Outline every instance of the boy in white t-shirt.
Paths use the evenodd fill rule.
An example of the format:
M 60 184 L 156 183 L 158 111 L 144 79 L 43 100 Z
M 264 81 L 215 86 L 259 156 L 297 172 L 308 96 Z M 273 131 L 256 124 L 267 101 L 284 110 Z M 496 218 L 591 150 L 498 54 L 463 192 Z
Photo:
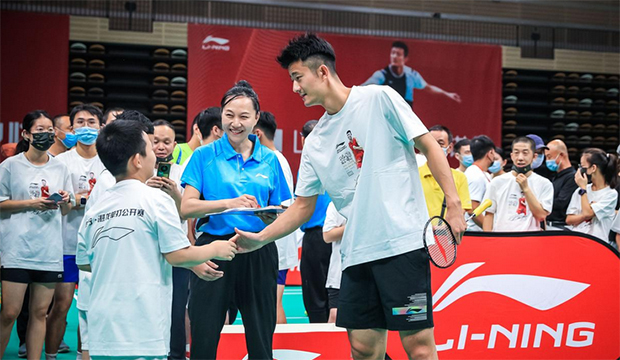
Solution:
M 479 206 L 486 192 L 491 179 L 491 174 L 487 171 L 493 164 L 496 156 L 494 143 L 488 136 L 480 135 L 472 139 L 470 143 L 470 148 L 474 163 L 463 172 L 467 177 L 472 209 L 467 212 L 470 214 Z M 467 231 L 482 231 L 482 226 L 484 219 L 484 213 L 471 219 L 467 223 Z
M 132 121 L 117 120 L 103 129 L 97 143 L 97 149 L 104 164 L 118 182 L 104 193 L 98 201 L 85 215 L 79 230 L 77 263 L 82 271 L 92 271 L 90 301 L 88 310 L 90 355 L 96 358 L 114 357 L 119 358 L 142 357 L 153 359 L 165 359 L 169 350 L 169 345 L 172 291 L 172 265 L 186 267 L 195 266 L 213 258 L 231 261 L 237 251 L 234 241 L 222 241 L 198 248 L 191 246 L 182 228 L 174 202 L 167 194 L 143 184 L 151 177 L 156 159 L 149 137 Z
M 327 278 L 325 286 L 328 293 L 328 304 L 330 311 L 328 323 L 335 323 L 337 315 L 339 292 L 342 274 L 341 254 L 340 253 L 341 242 L 344 231 L 346 220 L 336 209 L 331 201 L 327 209 L 325 221 L 323 227 L 323 238 L 326 243 L 332 243 L 332 251 L 330 259 Z
M 499 231 L 513 232 L 541 230 L 540 224 L 552 210 L 553 198 L 553 185 L 549 180 L 533 172 L 531 167 L 535 154 L 535 142 L 527 137 L 518 137 L 513 141 L 512 146 L 511 158 L 514 164 L 511 172 L 504 174 L 493 179 L 488 186 L 484 199 L 492 199 L 492 205 L 487 209 L 484 221 L 484 231 Z
M 369 85 L 347 88 L 336 74 L 334 50 L 328 42 L 312 34 L 305 34 L 292 40 L 277 59 L 282 67 L 288 70 L 295 91 L 307 107 L 321 105 L 326 111 L 306 140 L 302 155 L 295 201 L 276 221 L 259 233 L 252 233 L 236 230 L 241 251 L 254 251 L 293 231 L 311 217 L 319 194 L 327 191 L 337 209 L 348 220 L 341 246 L 343 272 L 339 297 L 338 326 L 347 328 L 354 358 L 383 358 L 385 354 L 385 339 L 388 329 L 399 331 L 403 347 L 410 358 L 437 356 L 433 332 L 432 299 L 430 288 L 430 266 L 422 241 L 423 227 L 428 217 L 415 156 L 414 145 L 427 159 L 431 172 L 446 194 L 446 220 L 451 224 L 459 242 L 465 227 L 462 208 L 446 157 L 437 142 L 399 94 L 388 86 Z

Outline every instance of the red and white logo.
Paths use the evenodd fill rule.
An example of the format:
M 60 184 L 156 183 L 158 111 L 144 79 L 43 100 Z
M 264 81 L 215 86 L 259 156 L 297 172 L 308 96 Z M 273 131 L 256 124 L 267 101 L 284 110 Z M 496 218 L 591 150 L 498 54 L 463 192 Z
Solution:
M 229 41 L 228 39 L 221 38 L 215 37 L 211 35 L 208 35 L 202 42 L 202 49 L 205 50 L 228 51 L 230 50 L 230 46 L 228 45 Z

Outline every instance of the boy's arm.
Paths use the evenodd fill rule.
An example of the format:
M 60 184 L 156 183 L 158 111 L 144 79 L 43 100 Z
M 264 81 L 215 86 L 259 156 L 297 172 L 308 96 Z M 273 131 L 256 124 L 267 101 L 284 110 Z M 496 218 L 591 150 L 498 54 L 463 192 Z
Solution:
M 164 254 L 164 256 L 167 262 L 174 266 L 189 268 L 199 265 L 206 262 L 211 259 L 224 260 L 228 261 L 232 260 L 237 252 L 237 245 L 233 240 L 223 241 L 215 241 L 209 245 L 199 246 L 190 246 Z
M 323 233 L 324 242 L 327 243 L 331 243 L 336 242 L 342 240 L 343 235 L 345 228 L 344 224 L 343 226 L 335 227 L 328 231 Z

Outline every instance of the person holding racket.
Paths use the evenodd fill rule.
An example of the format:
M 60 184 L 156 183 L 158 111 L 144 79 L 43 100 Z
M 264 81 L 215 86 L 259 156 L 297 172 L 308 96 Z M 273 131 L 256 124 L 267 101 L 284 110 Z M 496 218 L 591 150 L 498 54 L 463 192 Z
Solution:
M 431 172 L 444 191 L 446 198 L 446 219 L 453 228 L 458 243 L 466 227 L 462 209 L 447 160 L 439 145 L 402 97 L 389 86 L 372 85 L 348 88 L 342 83 L 336 71 L 334 50 L 328 42 L 313 34 L 305 34 L 291 40 L 278 58 L 280 65 L 287 70 L 293 83 L 293 91 L 298 94 L 306 107 L 319 105 L 327 110 L 306 140 L 301 159 L 295 202 L 269 226 L 257 234 L 236 228 L 239 252 L 254 251 L 293 231 L 312 215 L 318 195 L 327 190 L 337 210 L 348 220 L 343 236 L 341 250 L 343 271 L 336 324 L 347 329 L 353 357 L 357 359 L 381 359 L 385 356 L 387 330 L 399 331 L 403 347 L 411 359 L 437 359 L 437 353 L 433 332 L 432 297 L 428 256 L 423 247 L 423 229 L 428 217 L 414 152 L 414 145 L 427 159 Z M 357 166 L 356 159 L 348 145 L 348 131 L 364 151 L 361 167 Z
M 292 197 L 286 179 L 275 153 L 264 146 L 252 132 L 259 119 L 260 109 L 258 96 L 246 81 L 240 81 L 227 91 L 221 100 L 223 137 L 210 144 L 198 148 L 193 154 L 181 178 L 185 190 L 181 205 L 181 215 L 186 218 L 199 218 L 197 228 L 202 234 L 196 241 L 196 246 L 207 245 L 220 238 L 232 239 L 236 228 L 248 231 L 259 231 L 274 220 L 275 216 L 259 218 L 252 215 L 208 215 L 236 208 L 255 208 L 281 204 Z M 220 335 L 231 301 L 237 306 L 243 318 L 249 359 L 273 359 L 272 345 L 276 322 L 276 302 L 278 267 L 278 253 L 274 242 L 255 252 L 241 255 L 231 262 L 213 261 L 221 277 L 213 281 L 204 281 L 196 276 L 190 277 L 190 288 L 189 313 L 192 339 L 191 359 L 215 359 Z

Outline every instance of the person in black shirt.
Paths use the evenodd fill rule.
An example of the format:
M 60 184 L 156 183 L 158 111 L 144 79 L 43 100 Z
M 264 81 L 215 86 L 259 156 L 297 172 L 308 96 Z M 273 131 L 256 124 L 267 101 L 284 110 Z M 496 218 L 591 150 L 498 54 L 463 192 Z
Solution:
M 561 226 L 565 225 L 566 217 L 566 212 L 572 195 L 576 189 L 577 185 L 574 180 L 576 170 L 571 165 L 566 146 L 561 140 L 553 140 L 547 144 L 548 149 L 545 150 L 546 166 L 549 170 L 556 174 L 552 179 L 554 189 L 554 195 L 553 208 L 551 213 L 546 220 L 550 226 Z

